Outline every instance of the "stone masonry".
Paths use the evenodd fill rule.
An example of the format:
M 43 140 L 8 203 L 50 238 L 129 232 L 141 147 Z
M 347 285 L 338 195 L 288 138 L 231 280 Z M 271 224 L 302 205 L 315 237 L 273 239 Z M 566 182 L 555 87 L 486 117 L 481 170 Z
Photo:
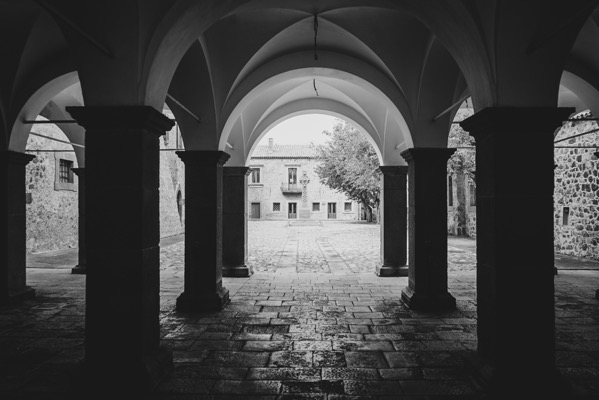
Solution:
M 328 219 L 347 220 L 358 220 L 360 215 L 357 202 L 347 199 L 343 193 L 331 189 L 320 183 L 318 176 L 315 171 L 317 164 L 315 147 L 307 145 L 275 145 L 271 139 L 269 146 L 257 146 L 247 165 L 253 169 L 259 169 L 260 178 L 259 182 L 255 182 L 252 174 L 248 177 L 248 204 L 249 217 L 253 219 L 267 219 L 271 220 L 292 219 L 289 215 L 290 203 L 295 203 L 297 212 L 295 218 L 301 219 L 324 220 Z M 295 168 L 297 173 L 295 182 L 289 182 L 289 172 L 290 168 Z M 331 216 L 328 211 L 331 203 L 335 204 L 335 217 Z M 309 182 L 303 191 L 302 179 L 307 178 Z
M 555 250 L 559 253 L 594 259 L 599 259 L 599 186 L 598 159 L 595 153 L 599 148 L 595 147 L 599 138 L 598 133 L 591 133 L 557 143 L 556 146 L 570 146 L 574 148 L 555 148 L 555 157 L 554 232 Z M 556 135 L 556 141 L 582 133 L 597 129 L 596 121 L 574 121 L 565 123 Z M 577 114 L 577 118 L 591 118 L 590 112 Z M 588 148 L 578 148 L 574 146 L 584 146 Z
M 30 135 L 27 144 L 27 153 L 37 156 L 26 166 L 27 232 L 27 252 L 32 253 L 78 247 L 78 179 L 75 174 L 73 184 L 57 185 L 56 166 L 62 158 L 73 162 L 73 168 L 79 167 L 72 146 L 36 136 Z M 184 199 L 185 195 L 184 166 L 172 150 L 184 147 L 177 125 L 160 139 L 160 157 L 160 234 L 162 238 L 184 233 Z M 38 124 L 31 127 L 33 132 L 68 142 L 66 135 L 57 127 L 51 124 Z M 119 160 L 112 160 L 108 154 L 105 162 L 116 162 Z M 169 110 L 163 110 L 166 115 L 173 118 Z

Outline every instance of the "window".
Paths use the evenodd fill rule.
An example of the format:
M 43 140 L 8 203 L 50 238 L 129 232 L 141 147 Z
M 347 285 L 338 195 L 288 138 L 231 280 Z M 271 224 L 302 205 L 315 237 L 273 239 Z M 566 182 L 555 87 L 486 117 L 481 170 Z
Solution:
M 352 203 L 350 202 L 345 202 L 344 205 L 344 211 L 347 212 L 351 212 L 352 210 Z
M 312 211 L 315 212 L 319 212 L 320 210 L 320 203 L 312 203 Z
M 71 169 L 73 166 L 73 161 L 63 159 L 59 159 L 59 182 L 62 183 L 73 183 L 74 181 L 73 177 L 73 173 Z
M 476 207 L 476 189 L 474 185 L 475 184 L 470 183 L 469 188 L 470 206 L 474 207 L 475 205 Z
M 250 181 L 252 184 L 257 184 L 261 183 L 260 168 L 252 168 L 251 170 L 251 174 Z
M 569 207 L 563 207 L 562 214 L 563 212 L 562 219 L 562 225 L 567 226 L 569 223 L 569 214 L 570 212 Z
M 274 204 L 273 202 L 273 212 L 280 212 L 280 204 L 279 202 L 275 202 Z
M 453 206 L 453 181 L 451 176 L 452 175 L 448 176 L 448 206 L 451 207 Z
M 75 182 L 73 169 L 75 165 L 75 157 L 74 153 L 60 152 L 54 152 L 54 190 L 61 190 L 76 191 L 77 189 Z
M 297 168 L 288 168 L 288 183 L 291 184 L 297 184 Z

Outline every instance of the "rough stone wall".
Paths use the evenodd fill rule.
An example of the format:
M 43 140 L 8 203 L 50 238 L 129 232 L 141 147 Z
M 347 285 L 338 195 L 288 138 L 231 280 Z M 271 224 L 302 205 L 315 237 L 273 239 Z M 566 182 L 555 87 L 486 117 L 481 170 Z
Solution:
M 27 205 L 27 252 L 33 253 L 78 247 L 78 177 L 74 176 L 73 190 L 55 190 L 55 157 L 75 160 L 74 152 L 69 145 L 30 135 L 26 149 L 37 150 L 67 150 L 67 152 L 28 152 L 37 156 L 26 168 L 26 190 L 31 199 L 31 203 Z M 185 194 L 184 165 L 174 151 L 160 151 L 160 238 L 176 235 L 184 232 L 184 200 Z M 172 149 L 183 146 L 177 125 L 166 135 L 160 138 L 160 149 Z M 62 131 L 54 125 L 34 125 L 31 131 L 62 140 L 68 140 Z M 177 193 L 180 189 L 183 201 L 182 216 L 180 219 L 177 203 Z M 169 112 L 165 111 L 168 117 L 174 118 Z M 73 166 L 78 167 L 76 160 Z
M 555 251 L 559 253 L 594 259 L 599 259 L 599 194 L 598 159 L 594 154 L 599 148 L 593 147 L 598 145 L 599 133 L 592 133 L 564 141 L 556 144 L 556 146 L 588 146 L 592 148 L 555 148 L 555 161 L 556 165 L 554 177 L 555 188 L 554 195 L 554 237 Z M 555 141 L 595 129 L 598 124 L 594 121 L 583 121 L 579 122 L 566 122 L 559 131 Z M 590 113 L 580 113 L 577 117 L 590 117 Z
M 177 194 L 180 190 L 184 202 L 185 195 L 184 168 L 184 164 L 173 150 L 160 151 L 160 234 L 162 238 L 179 234 L 184 233 L 184 204 L 181 219 L 180 217 L 177 204 Z M 182 148 L 183 146 L 177 124 L 168 133 L 160 138 L 160 149 L 169 149 Z M 174 116 L 166 110 L 162 112 L 170 118 Z
M 26 194 L 28 199 L 26 207 L 27 234 L 27 251 L 31 253 L 61 249 L 74 248 L 78 247 L 78 194 L 77 190 L 78 178 L 74 175 L 74 190 L 55 190 L 55 166 L 57 158 L 76 160 L 71 146 L 54 141 L 30 135 L 27 144 L 27 149 L 34 150 L 67 150 L 63 153 L 27 151 L 28 153 L 36 156 L 26 167 Z M 37 124 L 32 126 L 32 132 L 62 140 L 68 140 L 65 134 L 54 125 Z M 78 166 L 75 160 L 73 166 Z
M 328 202 L 336 202 L 337 220 L 359 220 L 358 203 L 347 199 L 344 194 L 333 190 L 321 184 L 315 171 L 317 163 L 315 159 L 302 158 L 288 159 L 273 159 L 251 158 L 248 167 L 261 167 L 261 184 L 248 183 L 248 213 L 251 213 L 251 203 L 260 203 L 260 219 L 279 220 L 288 219 L 288 203 L 296 201 L 298 213 L 297 219 L 301 219 L 299 213 L 302 208 L 302 194 L 283 194 L 280 186 L 288 180 L 288 167 L 296 167 L 298 175 L 298 186 L 300 186 L 299 181 L 305 171 L 310 181 L 307 186 L 307 208 L 309 212 L 309 219 L 320 220 L 328 220 L 327 207 Z M 316 202 L 320 203 L 320 211 L 312 212 L 312 205 Z M 351 202 L 351 211 L 344 211 L 344 202 Z M 280 211 L 273 211 L 273 203 L 280 203 Z M 248 182 L 252 181 L 248 177 Z

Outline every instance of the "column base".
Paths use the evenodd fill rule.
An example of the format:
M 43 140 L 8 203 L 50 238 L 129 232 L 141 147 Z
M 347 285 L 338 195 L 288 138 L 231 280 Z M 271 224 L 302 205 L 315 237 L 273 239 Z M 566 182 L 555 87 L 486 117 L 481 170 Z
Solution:
M 182 312 L 195 312 L 218 311 L 223 309 L 229 302 L 229 290 L 223 287 L 221 287 L 217 292 L 210 295 L 188 295 L 185 291 L 177 298 L 176 306 L 176 310 Z
M 456 309 L 456 300 L 449 292 L 441 293 L 436 293 L 432 295 L 424 294 L 423 296 L 422 292 L 416 292 L 410 288 L 407 287 L 402 290 L 401 299 L 411 310 L 422 311 L 448 311 Z
M 252 267 L 247 265 L 229 266 L 224 265 L 222 268 L 222 277 L 250 277 L 254 272 Z
M 568 394 L 571 394 L 572 388 L 570 382 L 556 369 L 549 369 L 541 373 L 531 365 L 529 373 L 523 373 L 512 368 L 508 368 L 502 373 L 488 363 L 476 352 L 464 355 L 464 363 L 467 370 L 472 376 L 475 381 L 491 399 L 524 398 L 568 398 Z
M 375 270 L 375 274 L 380 277 L 408 277 L 408 265 L 395 266 L 379 265 L 377 263 Z
M 157 352 L 151 355 L 144 356 L 142 361 L 133 365 L 123 365 L 122 360 L 116 359 L 109 361 L 104 360 L 95 365 L 90 365 L 89 361 L 84 359 L 79 363 L 79 367 L 74 375 L 73 385 L 79 392 L 92 394 L 105 393 L 120 393 L 137 394 L 150 392 L 174 370 L 172 350 L 166 347 L 160 346 Z
M 71 273 L 74 274 L 86 274 L 87 270 L 87 269 L 86 265 L 77 265 L 71 269 Z
M 35 297 L 35 290 L 29 286 L 25 286 L 22 290 L 16 292 L 14 291 L 9 293 L 7 297 L 2 301 L 0 303 L 4 303 L 1 305 L 14 305 L 30 299 Z

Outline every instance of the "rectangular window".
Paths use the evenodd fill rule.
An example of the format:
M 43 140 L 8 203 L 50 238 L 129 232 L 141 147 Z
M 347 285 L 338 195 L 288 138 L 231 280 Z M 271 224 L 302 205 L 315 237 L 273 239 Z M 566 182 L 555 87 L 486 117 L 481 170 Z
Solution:
M 451 174 L 449 177 L 448 175 L 448 206 L 451 207 L 453 206 L 453 182 Z
M 353 211 L 352 210 L 352 203 L 350 202 L 345 202 L 344 205 L 344 211 L 349 212 Z
M 261 183 L 260 168 L 252 168 L 251 171 L 251 175 L 250 182 L 253 184 L 257 184 Z
M 293 185 L 297 184 L 297 168 L 288 168 L 288 183 Z
M 312 203 L 312 211 L 315 212 L 319 212 L 320 210 L 320 203 Z
M 274 203 L 273 204 L 273 212 L 280 212 L 280 203 L 276 202 Z
M 473 207 L 476 206 L 476 189 L 474 185 L 474 184 L 471 183 L 469 186 L 470 205 L 471 206 Z
M 563 207 L 562 223 L 565 227 L 566 226 L 569 224 L 569 215 L 570 211 L 569 207 Z
M 59 159 L 59 182 L 64 183 L 72 183 L 74 182 L 73 173 L 71 169 L 73 166 L 73 161 L 63 159 Z

